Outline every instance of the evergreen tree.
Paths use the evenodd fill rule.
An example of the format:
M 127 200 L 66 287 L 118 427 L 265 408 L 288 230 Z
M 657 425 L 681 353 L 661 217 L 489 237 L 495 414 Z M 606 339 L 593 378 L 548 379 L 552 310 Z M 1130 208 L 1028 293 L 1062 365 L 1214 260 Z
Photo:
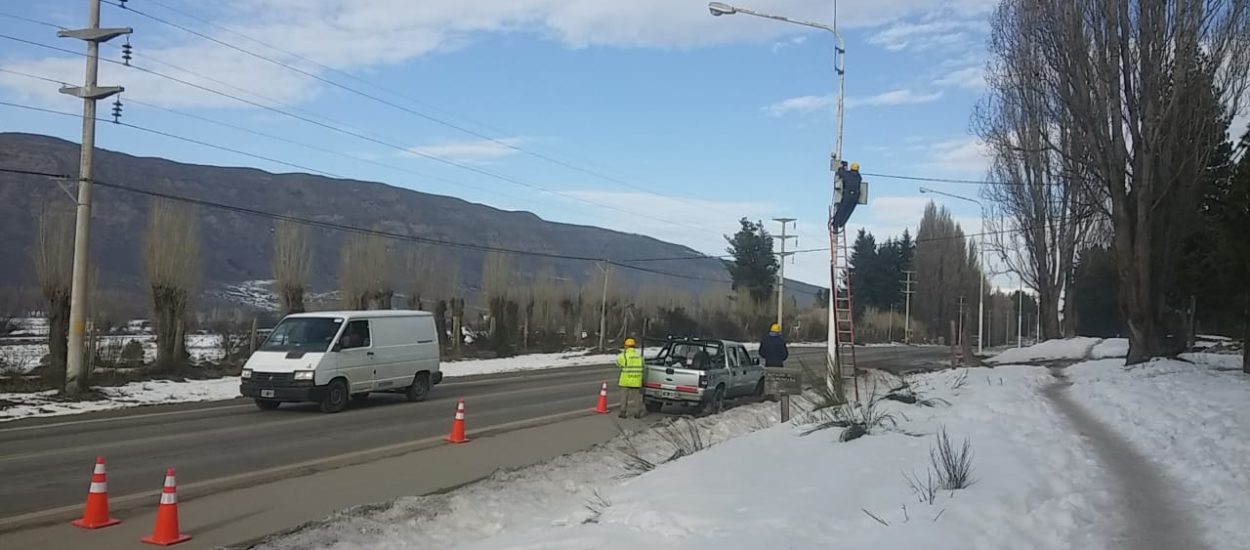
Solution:
M 764 303 L 772 299 L 779 267 L 777 258 L 773 251 L 773 240 L 761 223 L 754 223 L 742 217 L 739 231 L 732 237 L 725 237 L 730 246 L 726 249 L 734 259 L 726 265 L 731 276 L 733 291 L 742 288 L 747 290 L 752 300 L 758 304 Z

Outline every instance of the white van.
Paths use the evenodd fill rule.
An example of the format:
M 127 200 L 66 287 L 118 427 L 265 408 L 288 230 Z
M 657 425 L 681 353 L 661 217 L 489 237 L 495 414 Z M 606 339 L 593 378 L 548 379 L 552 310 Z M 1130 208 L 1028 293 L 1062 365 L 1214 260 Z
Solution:
M 278 324 L 244 366 L 240 390 L 243 396 L 254 398 L 257 406 L 265 410 L 276 409 L 283 402 L 318 402 L 323 412 L 338 412 L 346 408 L 349 398 L 364 399 L 370 392 L 403 391 L 411 402 L 425 400 L 433 385 L 441 382 L 439 347 L 433 316 L 429 312 L 402 310 L 381 310 L 376 311 L 343 311 L 294 314 L 286 317 Z

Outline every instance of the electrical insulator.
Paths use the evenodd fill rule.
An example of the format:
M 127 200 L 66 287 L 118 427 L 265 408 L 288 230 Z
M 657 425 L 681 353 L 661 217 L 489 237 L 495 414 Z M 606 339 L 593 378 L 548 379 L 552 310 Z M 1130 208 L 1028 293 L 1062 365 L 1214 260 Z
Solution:
M 119 120 L 122 114 L 123 105 L 119 98 L 113 102 L 112 115 L 114 124 L 119 123 Z
M 129 0 L 118 0 L 118 7 L 124 9 L 128 8 L 127 7 L 127 1 Z
M 132 58 L 132 48 L 128 38 L 126 43 L 122 45 L 122 58 L 125 66 L 130 66 L 130 62 Z

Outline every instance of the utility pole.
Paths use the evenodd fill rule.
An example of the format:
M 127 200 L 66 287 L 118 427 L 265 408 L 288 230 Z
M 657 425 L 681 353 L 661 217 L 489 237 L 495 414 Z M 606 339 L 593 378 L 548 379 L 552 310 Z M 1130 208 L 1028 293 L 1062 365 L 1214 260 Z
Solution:
M 601 301 L 601 317 L 599 327 L 599 338 L 598 347 L 601 353 L 605 350 L 606 316 L 606 301 L 608 288 L 610 269 L 610 264 L 605 260 L 598 267 L 603 270 L 604 278 Z
M 965 317 L 965 307 L 966 297 L 961 295 L 958 302 L 958 314 L 957 341 L 958 345 L 962 345 L 963 341 Z
M 889 322 L 890 322 L 889 326 L 887 339 L 887 343 L 893 343 L 893 331 L 896 305 L 891 304 L 890 309 Z
M 71 291 L 71 305 L 69 322 L 66 385 L 65 390 L 71 394 L 79 394 L 80 384 L 85 386 L 86 368 L 84 339 L 88 301 L 89 243 L 91 211 L 91 195 L 95 141 L 96 101 L 124 91 L 120 86 L 98 86 L 99 44 L 132 32 L 132 28 L 100 28 L 101 0 L 88 0 L 89 11 L 88 28 L 58 31 L 58 37 L 82 39 L 87 45 L 85 80 L 83 87 L 65 86 L 58 91 L 83 99 L 82 134 Z
M 797 219 L 792 218 L 773 218 L 773 220 L 781 224 L 781 235 L 773 237 L 780 239 L 779 265 L 777 291 L 777 312 L 776 323 L 783 326 L 784 310 L 784 283 L 785 279 L 784 270 L 785 261 L 788 256 L 794 254 L 786 252 L 787 239 L 797 239 L 797 235 L 787 235 L 787 229 L 788 225 Z
M 1023 300 L 1024 296 L 1023 287 L 1023 282 L 1021 279 L 1018 294 L 1018 311 L 1017 334 L 1017 349 L 1022 347 L 1023 330 L 1023 323 L 1024 319 L 1023 312 Z
M 910 344 L 910 339 L 911 335 L 910 328 L 910 304 L 912 296 L 915 292 L 912 288 L 913 281 L 912 276 L 917 272 L 913 271 L 907 270 L 903 272 L 907 276 L 906 280 L 902 281 L 905 285 L 904 293 L 905 297 L 904 341 L 905 344 Z

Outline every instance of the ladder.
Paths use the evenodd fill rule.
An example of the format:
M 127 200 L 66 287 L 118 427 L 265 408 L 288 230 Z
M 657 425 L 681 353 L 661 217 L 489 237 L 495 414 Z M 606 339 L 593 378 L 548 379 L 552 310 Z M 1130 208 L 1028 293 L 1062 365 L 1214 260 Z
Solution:
M 831 244 L 832 256 L 831 263 L 833 290 L 833 309 L 832 316 L 835 326 L 831 332 L 834 336 L 833 348 L 838 374 L 844 381 L 850 381 L 854 388 L 855 400 L 859 399 L 856 377 L 858 373 L 856 366 L 854 315 L 850 271 L 849 250 L 845 228 L 831 228 Z

